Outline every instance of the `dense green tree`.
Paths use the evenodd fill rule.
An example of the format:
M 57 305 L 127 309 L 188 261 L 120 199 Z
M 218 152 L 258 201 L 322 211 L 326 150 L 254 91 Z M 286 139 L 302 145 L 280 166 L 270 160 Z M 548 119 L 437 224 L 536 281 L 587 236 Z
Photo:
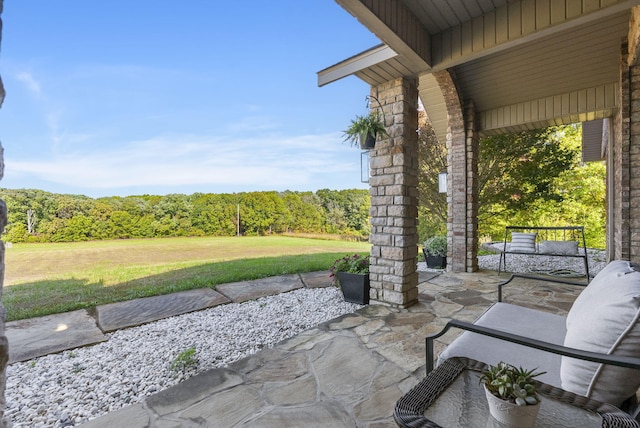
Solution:
M 479 189 L 479 233 L 482 240 L 502 240 L 506 225 L 584 225 L 589 246 L 600 247 L 604 245 L 605 206 L 604 201 L 605 186 L 604 182 L 605 168 L 603 163 L 597 162 L 584 165 L 580 161 L 581 127 L 576 124 L 535 130 L 506 135 L 486 137 L 480 140 L 478 173 Z M 437 191 L 437 174 L 444 169 L 446 150 L 443 142 L 438 142 L 428 122 L 421 122 L 419 133 L 419 238 L 423 240 L 428 237 L 445 231 L 447 209 L 445 196 Z
M 290 232 L 313 233 L 326 232 L 364 236 L 368 233 L 369 196 L 367 190 L 325 190 L 318 193 L 308 192 L 253 192 L 237 194 L 212 194 L 196 193 L 192 195 L 170 194 L 165 196 L 147 195 L 121 197 L 115 196 L 94 199 L 79 195 L 61 195 L 30 189 L 22 190 L 0 189 L 0 195 L 8 205 L 10 222 L 5 233 L 5 239 L 15 242 L 36 241 L 69 241 L 95 239 L 117 239 L 171 236 L 232 236 L 238 232 L 238 208 L 240 212 L 240 230 L 242 234 L 255 235 Z
M 419 169 L 418 193 L 419 211 L 419 221 L 418 225 L 419 237 L 421 242 L 430 237 L 446 233 L 447 205 L 446 193 L 439 193 L 438 179 L 439 173 L 447 171 L 447 153 L 445 143 L 438 140 L 432 127 L 424 111 L 419 111 L 418 143 Z
M 282 196 L 283 201 L 290 215 L 290 219 L 289 223 L 286 227 L 286 231 L 291 232 L 306 232 L 317 233 L 322 231 L 323 219 L 320 208 L 319 200 L 310 192 L 299 193 L 287 191 Z
M 580 126 L 572 126 L 554 127 L 484 138 L 480 142 L 478 170 L 480 198 L 480 205 L 490 205 L 498 202 L 506 210 L 512 211 L 526 210 L 544 200 L 562 201 L 564 197 L 554 186 L 554 181 L 564 172 L 579 165 L 580 153 L 574 142 L 580 133 Z M 490 211 L 481 209 L 482 215 L 493 215 Z

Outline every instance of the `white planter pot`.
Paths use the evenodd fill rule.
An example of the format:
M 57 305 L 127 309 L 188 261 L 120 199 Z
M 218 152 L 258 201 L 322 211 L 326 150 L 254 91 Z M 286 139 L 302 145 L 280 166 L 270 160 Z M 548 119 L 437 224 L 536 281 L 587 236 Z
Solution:
M 519 406 L 515 404 L 501 399 L 495 396 L 484 387 L 491 415 L 497 420 L 503 424 L 510 427 L 525 428 L 529 428 L 534 427 L 536 418 L 540 407 L 540 403 L 535 405 Z

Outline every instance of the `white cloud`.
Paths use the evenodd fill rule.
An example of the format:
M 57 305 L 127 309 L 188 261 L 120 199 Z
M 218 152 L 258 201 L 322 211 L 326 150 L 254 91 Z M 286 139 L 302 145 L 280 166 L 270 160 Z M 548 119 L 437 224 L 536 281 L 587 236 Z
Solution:
M 16 73 L 16 79 L 21 82 L 24 83 L 28 90 L 37 96 L 42 96 L 42 89 L 40 84 L 31 73 L 26 71 Z
M 26 179 L 30 177 L 57 184 L 87 189 L 114 189 L 131 187 L 184 186 L 204 185 L 217 186 L 246 186 L 254 189 L 269 188 L 276 189 L 307 185 L 322 175 L 340 173 L 358 174 L 359 165 L 358 152 L 342 143 L 339 134 L 290 137 L 267 137 L 255 140 L 229 140 L 217 137 L 198 137 L 194 136 L 164 137 L 130 143 L 123 147 L 107 151 L 88 147 L 86 152 L 76 151 L 59 154 L 47 159 L 27 160 L 6 158 L 6 174 Z

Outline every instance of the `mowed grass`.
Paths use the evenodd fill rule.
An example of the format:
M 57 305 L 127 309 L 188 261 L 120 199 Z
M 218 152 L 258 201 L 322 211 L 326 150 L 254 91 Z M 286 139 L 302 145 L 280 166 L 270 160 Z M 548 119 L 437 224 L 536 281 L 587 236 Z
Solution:
M 10 321 L 93 307 L 103 304 L 205 287 L 215 288 L 219 284 L 255 279 L 278 275 L 327 270 L 335 259 L 351 253 L 369 253 L 369 243 L 276 236 L 266 237 L 179 238 L 100 241 L 73 243 L 15 244 L 6 250 L 5 265 L 5 285 L 2 299 L 6 309 L 6 320 Z

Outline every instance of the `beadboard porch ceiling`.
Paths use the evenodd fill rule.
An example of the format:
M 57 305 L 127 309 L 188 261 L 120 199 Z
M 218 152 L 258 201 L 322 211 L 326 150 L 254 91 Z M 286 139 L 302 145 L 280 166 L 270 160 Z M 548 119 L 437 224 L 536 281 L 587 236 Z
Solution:
M 419 79 L 419 94 L 439 138 L 446 137 L 447 115 L 441 91 L 431 73 L 446 69 L 453 70 L 461 93 L 466 101 L 472 100 L 478 112 L 480 133 L 487 135 L 553 125 L 579 122 L 612 116 L 617 104 L 616 96 L 622 40 L 628 33 L 631 8 L 640 4 L 640 0 L 402 0 L 392 2 L 381 0 L 335 0 L 380 38 L 383 44 L 318 72 L 318 82 L 320 86 L 352 74 L 374 86 L 394 78 L 416 75 Z

